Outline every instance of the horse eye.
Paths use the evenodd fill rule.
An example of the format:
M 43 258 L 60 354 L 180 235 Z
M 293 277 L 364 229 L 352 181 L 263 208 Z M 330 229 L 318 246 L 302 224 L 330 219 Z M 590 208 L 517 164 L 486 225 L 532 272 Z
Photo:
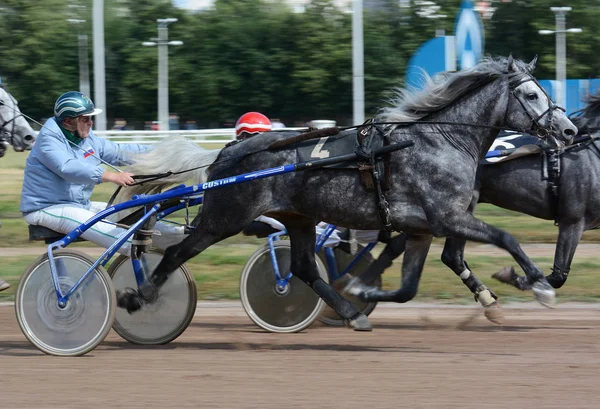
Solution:
M 526 100 L 533 101 L 538 99 L 538 97 L 536 93 L 535 93 L 532 93 L 528 94 L 526 98 L 528 99 Z

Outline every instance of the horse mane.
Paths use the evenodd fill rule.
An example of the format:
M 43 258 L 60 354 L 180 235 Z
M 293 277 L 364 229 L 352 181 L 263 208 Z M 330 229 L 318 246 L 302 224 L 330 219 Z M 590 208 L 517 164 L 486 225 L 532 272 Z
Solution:
M 591 94 L 585 99 L 586 105 L 583 109 L 577 111 L 571 114 L 570 118 L 575 125 L 580 129 L 580 133 L 587 133 L 590 131 L 585 128 L 598 128 L 600 124 L 600 91 L 598 91 L 594 94 Z M 600 129 L 592 129 L 593 133 L 598 131 Z
M 428 115 L 441 110 L 450 105 L 458 99 L 483 85 L 487 84 L 501 77 L 508 77 L 511 82 L 520 80 L 523 76 L 530 73 L 531 67 L 527 64 L 519 60 L 513 60 L 516 70 L 512 72 L 507 72 L 508 58 L 504 57 L 487 57 L 472 68 L 450 73 L 444 73 L 434 80 L 427 73 L 423 73 L 425 85 L 421 90 L 401 88 L 396 88 L 391 102 L 392 106 L 381 109 L 377 119 L 383 122 L 415 122 L 421 120 Z

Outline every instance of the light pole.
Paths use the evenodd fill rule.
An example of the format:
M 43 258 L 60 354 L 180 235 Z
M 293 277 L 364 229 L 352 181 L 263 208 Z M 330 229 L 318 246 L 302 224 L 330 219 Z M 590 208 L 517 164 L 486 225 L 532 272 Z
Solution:
M 103 109 L 103 111 L 95 117 L 94 122 L 95 129 L 101 131 L 106 131 L 106 106 L 105 56 L 104 33 L 104 0 L 93 0 L 93 15 L 92 19 L 93 23 L 93 54 L 94 76 L 94 95 L 93 99 L 96 107 Z
M 183 45 L 183 41 L 168 41 L 168 25 L 177 22 L 177 18 L 156 19 L 158 26 L 158 36 L 157 41 L 149 41 L 141 43 L 145 46 L 158 46 L 158 115 L 159 125 L 161 130 L 169 130 L 169 125 L 168 121 L 169 113 L 169 102 L 168 97 L 169 93 L 168 82 L 168 45 Z
M 576 28 L 566 29 L 566 14 L 573 8 L 569 7 L 551 7 L 551 10 L 555 13 L 556 23 L 556 30 L 539 30 L 539 34 L 544 35 L 556 34 L 556 82 L 558 87 L 557 98 L 557 102 L 559 106 L 564 107 L 566 106 L 566 42 L 565 33 L 582 33 L 582 28 Z
M 79 66 L 80 81 L 79 82 L 79 91 L 90 97 L 89 67 L 88 56 L 88 39 L 87 35 L 83 33 L 82 26 L 87 20 L 75 19 L 68 19 L 67 21 L 74 24 L 78 27 L 78 44 Z
M 363 0 L 353 0 L 352 34 L 353 88 L 353 124 L 362 124 L 364 121 L 364 55 L 363 32 Z

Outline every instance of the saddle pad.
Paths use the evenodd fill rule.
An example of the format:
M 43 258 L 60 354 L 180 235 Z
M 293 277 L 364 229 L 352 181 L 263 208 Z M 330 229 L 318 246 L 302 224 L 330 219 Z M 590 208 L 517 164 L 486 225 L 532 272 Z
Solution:
M 481 164 L 485 165 L 489 165 L 514 159 L 523 156 L 536 154 L 542 151 L 542 142 L 539 138 L 526 134 L 522 134 L 510 131 L 502 131 L 496 139 L 490 148 L 489 154 L 495 154 L 495 151 L 506 151 L 502 156 L 488 157 L 481 161 Z
M 296 145 L 296 149 L 298 162 L 302 162 L 309 161 L 354 153 L 356 148 L 356 130 L 346 130 L 337 135 L 308 140 L 300 142 Z M 358 168 L 357 161 L 350 161 L 327 166 L 334 168 Z

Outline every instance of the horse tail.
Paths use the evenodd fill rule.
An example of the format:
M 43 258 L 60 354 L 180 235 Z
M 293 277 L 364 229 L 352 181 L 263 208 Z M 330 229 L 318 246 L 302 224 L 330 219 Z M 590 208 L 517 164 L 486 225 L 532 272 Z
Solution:
M 170 137 L 160 142 L 152 151 L 131 155 L 132 163 L 125 170 L 136 175 L 154 175 L 172 172 L 172 175 L 162 178 L 148 181 L 138 185 L 130 186 L 122 190 L 116 199 L 116 203 L 130 200 L 135 194 L 144 194 L 157 193 L 170 186 L 190 181 L 195 184 L 200 184 L 206 181 L 208 167 L 215 162 L 221 150 L 207 150 L 182 137 Z

